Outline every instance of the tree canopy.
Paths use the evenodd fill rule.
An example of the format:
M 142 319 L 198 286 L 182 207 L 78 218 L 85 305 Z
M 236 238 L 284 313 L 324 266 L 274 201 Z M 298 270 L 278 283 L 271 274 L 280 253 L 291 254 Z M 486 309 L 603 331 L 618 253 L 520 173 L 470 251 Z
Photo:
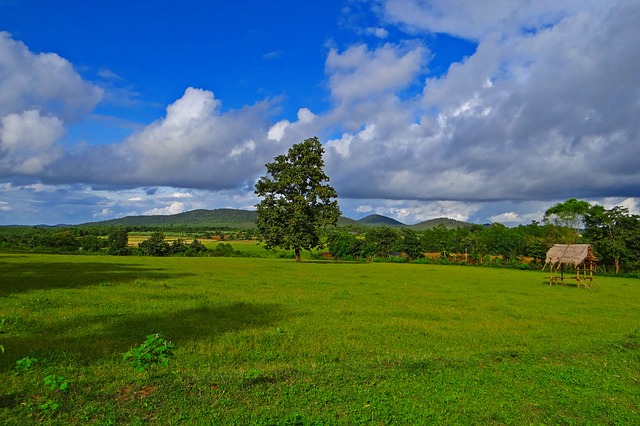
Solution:
M 267 248 L 279 247 L 294 250 L 296 262 L 300 262 L 301 249 L 309 250 L 321 246 L 320 231 L 327 225 L 336 225 L 341 213 L 336 200 L 338 193 L 328 184 L 329 178 L 324 171 L 323 148 L 318 138 L 314 137 L 292 146 L 286 155 L 276 156 L 273 162 L 266 164 L 268 176 L 261 177 L 255 185 L 255 193 L 263 199 L 256 205 L 258 214 L 256 224 L 261 239 Z
M 576 229 L 576 239 L 577 239 L 579 228 L 583 223 L 584 218 L 590 210 L 591 206 L 588 202 L 572 198 L 557 204 L 545 211 L 544 220 L 553 224 L 567 227 Z

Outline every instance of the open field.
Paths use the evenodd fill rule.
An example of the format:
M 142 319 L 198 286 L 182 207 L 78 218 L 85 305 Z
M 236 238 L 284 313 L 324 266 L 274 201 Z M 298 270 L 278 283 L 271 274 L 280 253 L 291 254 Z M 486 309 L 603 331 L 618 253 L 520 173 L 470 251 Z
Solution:
M 269 258 L 171 258 L 0 254 L 0 343 L 6 350 L 0 357 L 0 418 L 3 424 L 320 424 L 640 424 L 640 281 L 599 277 L 593 291 L 573 287 L 547 286 L 545 273 L 455 266 L 370 263 L 302 262 Z M 160 332 L 177 347 L 168 367 L 154 367 L 149 374 L 137 372 L 121 358 L 126 351 L 141 344 L 147 335 Z M 68 385 L 65 390 L 46 385 L 43 378 L 61 376 Z M 24 367 L 24 357 L 37 358 L 37 362 Z

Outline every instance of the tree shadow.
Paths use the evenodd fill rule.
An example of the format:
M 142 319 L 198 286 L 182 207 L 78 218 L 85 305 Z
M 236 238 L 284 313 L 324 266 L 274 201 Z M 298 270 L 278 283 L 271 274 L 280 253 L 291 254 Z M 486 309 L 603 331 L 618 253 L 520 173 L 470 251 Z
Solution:
M 82 263 L 78 262 L 65 262 L 57 263 L 31 262 L 29 263 L 7 263 L 0 264 L 0 297 L 6 297 L 12 294 L 26 293 L 30 291 L 60 288 L 77 288 L 101 284 L 111 284 L 130 281 L 137 279 L 165 279 L 181 277 L 194 274 L 174 273 L 168 273 L 160 268 L 151 268 L 119 263 L 97 262 Z
M 160 333 L 168 340 L 172 341 L 179 347 L 193 341 L 216 338 L 228 332 L 235 332 L 247 329 L 268 327 L 288 316 L 279 304 L 237 302 L 221 306 L 203 306 L 155 314 L 135 314 L 119 316 L 111 316 L 97 315 L 93 317 L 59 321 L 49 327 L 39 328 L 37 334 L 4 338 L 3 343 L 7 351 L 0 361 L 0 365 L 3 369 L 11 367 L 17 359 L 27 356 L 43 358 L 62 359 L 66 362 L 72 361 L 78 365 L 88 365 L 102 358 L 120 356 L 130 348 L 140 345 L 149 334 Z

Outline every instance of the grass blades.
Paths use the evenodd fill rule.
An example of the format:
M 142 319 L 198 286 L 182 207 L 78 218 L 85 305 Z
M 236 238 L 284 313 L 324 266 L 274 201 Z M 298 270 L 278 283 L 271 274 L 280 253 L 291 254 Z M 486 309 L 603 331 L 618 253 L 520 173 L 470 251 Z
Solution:
M 640 283 L 636 280 L 598 277 L 594 291 L 546 284 L 546 273 L 469 267 L 412 264 L 304 262 L 267 258 L 128 258 L 98 256 L 0 255 L 0 342 L 6 350 L 0 357 L 0 419 L 6 424 L 349 424 L 640 424 Z M 169 362 L 139 374 L 122 356 L 156 332 L 176 344 Z M 55 377 L 66 389 L 47 387 L 45 377 Z M 24 366 L 26 356 L 37 361 Z

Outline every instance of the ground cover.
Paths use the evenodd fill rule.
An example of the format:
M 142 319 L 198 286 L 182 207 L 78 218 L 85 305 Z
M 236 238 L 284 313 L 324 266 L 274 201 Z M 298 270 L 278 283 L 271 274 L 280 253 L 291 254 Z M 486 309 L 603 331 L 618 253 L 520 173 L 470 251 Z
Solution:
M 640 424 L 640 281 L 600 277 L 593 291 L 545 284 L 546 273 L 475 267 L 379 263 L 295 262 L 271 258 L 171 258 L 0 254 L 0 343 L 6 350 L 0 357 L 0 419 L 6 424 L 293 424 Z M 137 372 L 122 356 L 157 332 L 176 346 L 167 366 L 153 366 L 146 372 Z

